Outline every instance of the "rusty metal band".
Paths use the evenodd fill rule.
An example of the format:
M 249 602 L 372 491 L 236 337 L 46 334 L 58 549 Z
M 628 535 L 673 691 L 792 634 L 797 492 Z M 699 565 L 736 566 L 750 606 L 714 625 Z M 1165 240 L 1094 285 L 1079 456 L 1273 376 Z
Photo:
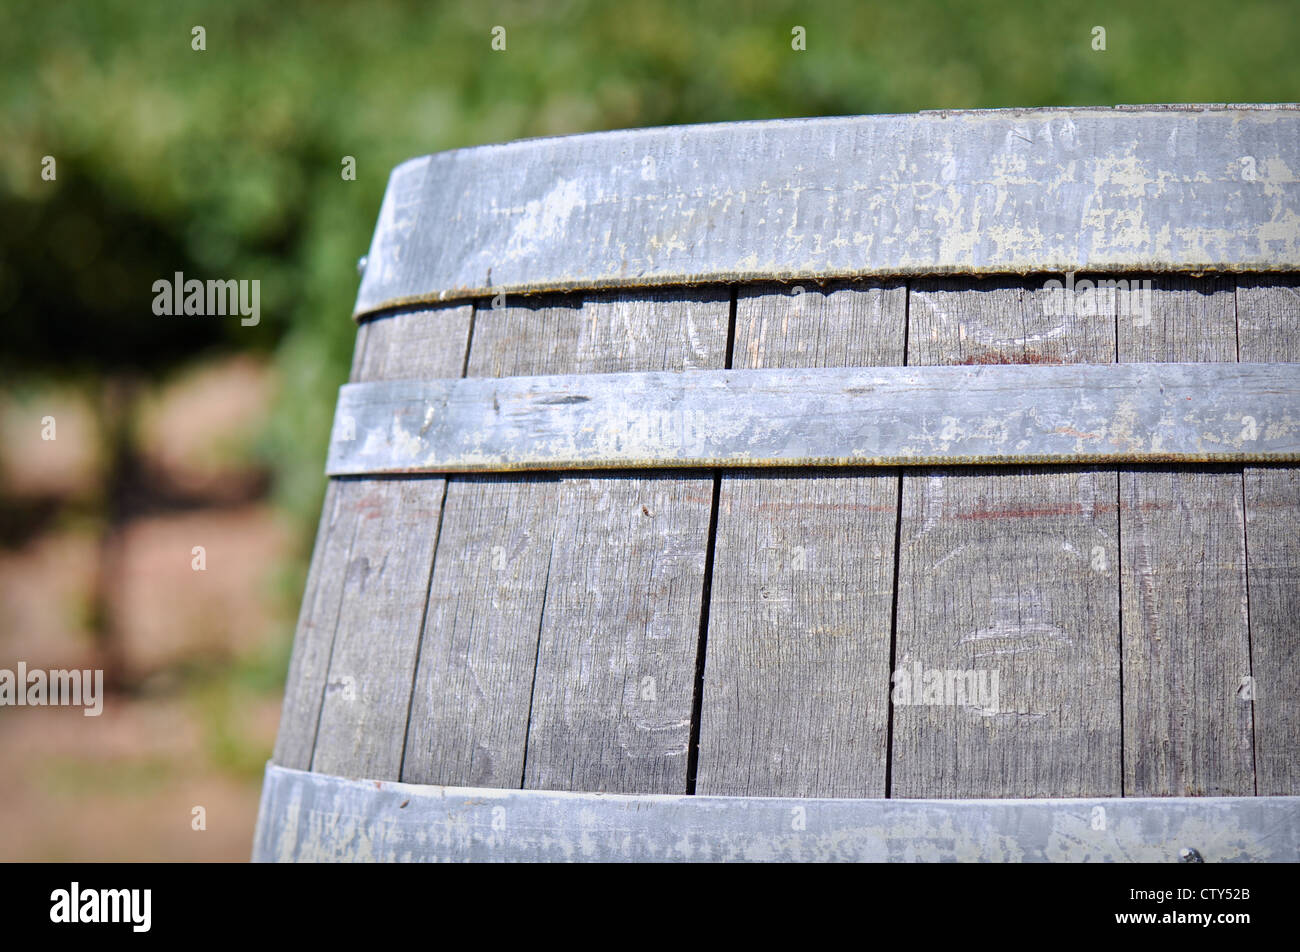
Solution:
M 1278 105 L 999 110 L 733 123 L 610 132 L 460 149 L 407 161 L 392 172 L 356 300 L 355 316 L 417 303 L 532 292 L 765 280 L 817 280 L 860 276 L 1053 272 L 1300 271 L 1300 106 Z
M 396 473 L 720 467 L 744 467 L 1300 461 L 1300 364 L 1163 363 L 1149 364 L 878 367 L 624 373 L 361 383 L 341 387 L 327 465 L 329 476 Z
M 1192 854 L 1205 862 L 1300 860 L 1300 797 L 1168 798 L 990 800 L 815 799 L 603 794 L 431 786 L 349 779 L 267 765 L 253 851 L 253 861 L 450 861 L 735 862 L 795 861 L 1176 862 Z

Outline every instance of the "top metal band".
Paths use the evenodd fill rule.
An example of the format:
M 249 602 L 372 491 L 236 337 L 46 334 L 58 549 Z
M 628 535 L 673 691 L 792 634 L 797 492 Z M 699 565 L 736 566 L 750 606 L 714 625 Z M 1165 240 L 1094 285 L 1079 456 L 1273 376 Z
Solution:
M 762 280 L 822 279 L 874 275 L 1151 271 L 1300 271 L 1300 107 L 1289 105 L 980 111 L 697 125 L 539 139 L 446 152 L 409 161 L 392 171 L 355 307 L 355 317 L 396 306 L 507 293 Z

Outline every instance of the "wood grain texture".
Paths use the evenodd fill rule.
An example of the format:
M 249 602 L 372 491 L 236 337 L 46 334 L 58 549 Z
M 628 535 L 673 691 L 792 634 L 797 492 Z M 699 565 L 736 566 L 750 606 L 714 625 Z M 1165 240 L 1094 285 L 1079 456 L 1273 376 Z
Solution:
M 668 474 L 655 478 L 452 477 L 412 708 L 404 780 L 636 792 L 683 792 L 703 570 L 711 505 L 712 479 Z M 478 312 L 468 374 L 486 376 L 722 367 L 729 321 L 729 293 L 723 289 L 539 298 Z
M 524 785 L 530 788 L 621 792 L 684 793 L 707 541 L 713 498 L 712 479 L 669 473 L 650 477 L 611 476 L 562 480 L 553 553 L 548 573 Z
M 338 616 L 348 554 L 358 519 L 357 507 L 343 504 L 350 496 L 351 481 L 332 479 L 327 481 L 322 511 L 295 633 L 278 732 L 272 760 L 282 766 L 308 770 L 311 764 L 330 657 Z
M 902 797 L 1009 797 L 1114 795 L 1120 792 L 1120 732 L 1116 480 L 1112 471 L 1080 470 L 908 471 L 903 478 L 898 574 L 891 795 Z M 1054 313 L 1051 295 L 1028 282 L 927 280 L 914 283 L 909 292 L 908 363 L 1102 363 L 1114 360 L 1114 314 Z M 978 677 L 984 698 L 925 692 L 928 671 L 931 682 Z M 997 675 L 996 702 L 988 702 Z
M 1251 662 L 1257 789 L 1259 795 L 1292 795 L 1300 793 L 1300 534 L 1300 469 L 1293 467 L 1246 467 L 1244 472 Z M 1294 276 L 1271 278 L 1243 276 L 1237 279 L 1236 300 L 1240 360 L 1300 362 L 1300 284 Z
M 276 743 L 272 757 L 274 763 L 298 769 L 310 768 L 338 616 L 349 551 L 357 522 L 357 507 L 352 504 L 356 481 L 328 479 L 294 639 Z M 358 329 L 349 379 L 356 383 L 363 379 L 363 367 L 367 346 L 376 322 L 365 322 Z
M 543 476 L 453 477 L 449 482 L 410 717 L 403 780 L 418 783 L 518 787 L 521 780 L 539 628 L 553 546 L 560 480 Z
M 411 479 L 358 478 L 338 482 L 339 505 L 356 521 L 342 574 L 331 578 L 339 600 L 311 768 L 343 776 L 385 780 L 398 780 L 416 660 L 444 489 L 443 479 L 423 477 Z M 463 369 L 473 306 L 463 305 L 398 314 L 362 325 L 365 345 L 355 371 L 358 380 L 407 379 L 433 373 L 456 377 Z
M 721 478 L 702 702 L 696 793 L 717 795 L 829 797 L 883 795 L 885 786 L 887 687 L 898 478 L 896 470 L 876 473 L 730 474 Z M 905 327 L 905 287 L 842 283 L 820 288 L 747 287 L 738 294 L 733 364 L 736 368 L 869 366 L 902 364 Z
M 1125 794 L 1130 796 L 1249 795 L 1255 792 L 1250 704 L 1237 695 L 1243 679 L 1250 675 L 1242 476 L 1239 468 L 1194 470 L 1125 470 L 1120 473 Z M 1237 357 L 1233 278 L 1155 278 L 1150 314 L 1119 314 L 1117 337 L 1120 361 L 1235 361 Z

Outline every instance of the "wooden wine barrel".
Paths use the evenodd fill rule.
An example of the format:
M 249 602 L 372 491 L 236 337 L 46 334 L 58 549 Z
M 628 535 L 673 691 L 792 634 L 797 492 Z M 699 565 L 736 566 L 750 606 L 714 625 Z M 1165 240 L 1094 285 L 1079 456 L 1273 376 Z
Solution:
M 341 391 L 328 460 L 328 487 L 294 645 L 278 742 L 266 774 L 255 859 L 1300 859 L 1300 173 L 1300 107 L 1179 106 L 967 112 L 709 125 L 534 140 L 425 156 L 393 171 L 363 275 L 352 381 Z

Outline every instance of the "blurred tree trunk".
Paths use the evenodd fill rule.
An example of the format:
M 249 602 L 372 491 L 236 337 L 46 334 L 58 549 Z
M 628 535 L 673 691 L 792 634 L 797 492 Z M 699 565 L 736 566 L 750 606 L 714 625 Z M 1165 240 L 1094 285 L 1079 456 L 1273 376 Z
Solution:
M 98 562 L 91 606 L 91 625 L 95 650 L 105 674 L 105 688 L 116 691 L 126 687 L 129 674 L 124 641 L 120 627 L 124 574 L 122 569 L 126 526 L 131 517 L 141 477 L 141 462 L 136 443 L 135 422 L 140 386 L 139 378 L 130 373 L 107 376 L 99 382 L 96 408 L 105 470 Z

